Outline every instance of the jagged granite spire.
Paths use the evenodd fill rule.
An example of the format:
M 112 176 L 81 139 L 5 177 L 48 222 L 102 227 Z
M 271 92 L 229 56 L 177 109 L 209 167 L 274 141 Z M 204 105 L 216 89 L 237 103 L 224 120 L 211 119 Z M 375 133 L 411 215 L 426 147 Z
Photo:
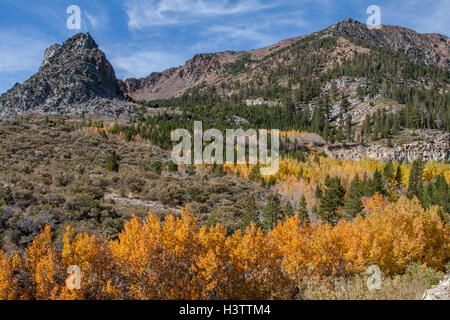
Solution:
M 62 45 L 56 44 L 50 47 L 45 51 L 42 64 L 38 72 L 22 84 L 16 85 L 0 97 L 0 119 L 5 119 L 33 112 L 44 114 L 100 114 L 117 115 L 135 112 L 135 107 L 124 102 L 114 70 L 104 54 L 89 33 L 80 33 L 65 41 Z

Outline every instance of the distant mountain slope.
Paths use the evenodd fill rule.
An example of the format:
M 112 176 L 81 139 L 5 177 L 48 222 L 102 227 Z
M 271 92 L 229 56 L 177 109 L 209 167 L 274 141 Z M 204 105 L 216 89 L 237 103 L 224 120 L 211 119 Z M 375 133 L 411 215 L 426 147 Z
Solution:
M 117 115 L 133 111 L 135 107 L 124 102 L 115 74 L 115 71 L 89 33 L 85 34 L 81 33 L 69 39 L 61 45 L 55 44 L 46 50 L 42 64 L 38 72 L 22 84 L 17 84 L 11 89 L 0 97 L 0 120 L 31 112 L 54 114 L 104 114 Z
M 428 34 L 421 34 L 406 28 L 395 26 L 384 25 L 379 29 L 370 29 L 364 24 L 352 19 L 347 19 L 330 27 L 329 30 L 347 36 L 351 38 L 360 40 L 397 51 L 408 56 L 415 58 L 428 64 L 436 65 L 442 68 L 449 68 L 450 64 L 450 54 L 449 50 L 450 42 L 448 37 L 436 33 Z
M 285 40 L 268 47 L 246 52 L 225 52 L 210 54 L 200 54 L 195 56 L 184 65 L 177 68 L 172 68 L 160 73 L 153 73 L 145 78 L 120 81 L 121 88 L 124 94 L 137 101 L 146 100 L 164 99 L 180 95 L 188 89 L 200 84 L 215 85 L 232 80 L 243 80 L 247 82 L 251 81 L 258 72 L 263 73 L 280 63 L 285 67 L 293 67 L 283 56 L 285 51 L 295 47 L 302 49 L 302 42 L 320 38 L 332 37 L 337 39 L 339 45 L 336 53 L 336 47 L 329 47 L 327 52 L 318 47 L 312 54 L 323 57 L 317 59 L 318 72 L 330 66 L 329 60 L 335 58 L 338 53 L 347 58 L 352 55 L 352 50 L 368 53 L 370 50 L 361 46 L 360 41 L 380 47 L 393 50 L 420 62 L 446 69 L 450 67 L 449 38 L 438 34 L 420 34 L 412 30 L 400 27 L 390 26 L 383 26 L 379 29 L 370 29 L 364 24 L 352 19 L 346 19 L 322 31 L 305 36 Z M 247 79 L 236 74 L 247 65 L 254 71 Z M 272 66 L 265 63 L 271 58 Z

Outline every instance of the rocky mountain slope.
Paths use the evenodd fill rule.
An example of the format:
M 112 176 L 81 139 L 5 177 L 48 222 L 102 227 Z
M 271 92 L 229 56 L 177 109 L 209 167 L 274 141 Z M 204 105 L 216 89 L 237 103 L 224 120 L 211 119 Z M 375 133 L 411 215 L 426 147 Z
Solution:
M 100 114 L 117 115 L 135 112 L 135 106 L 124 102 L 113 68 L 89 33 L 85 34 L 79 33 L 61 45 L 55 44 L 46 50 L 42 64 L 38 72 L 23 84 L 17 84 L 11 89 L 0 97 L 0 120 L 31 112 L 51 114 Z
M 436 65 L 442 68 L 449 68 L 450 64 L 450 56 L 449 49 L 450 41 L 448 37 L 436 33 L 428 34 L 420 34 L 410 29 L 394 26 L 384 25 L 378 29 L 370 29 L 364 24 L 352 19 L 347 19 L 330 27 L 328 30 L 347 36 L 400 52 L 401 53 L 427 63 Z
M 274 56 L 280 60 L 274 59 L 276 63 L 285 62 L 283 55 L 287 48 L 295 45 L 307 38 L 318 36 L 322 38 L 331 37 L 337 37 L 339 41 L 338 51 L 327 57 L 332 59 L 338 54 L 348 57 L 352 55 L 352 50 L 359 52 L 370 52 L 367 48 L 362 47 L 357 43 L 360 41 L 381 47 L 393 50 L 419 61 L 429 64 L 448 69 L 450 65 L 449 38 L 438 34 L 420 34 L 410 29 L 394 26 L 383 25 L 380 29 L 370 29 L 364 24 L 352 19 L 346 19 L 324 30 L 309 35 L 285 40 L 270 46 L 246 52 L 235 52 L 229 51 L 211 54 L 200 54 L 195 56 L 183 66 L 152 74 L 145 78 L 138 79 L 132 78 L 120 82 L 123 93 L 136 101 L 162 99 L 180 95 L 188 89 L 202 83 L 216 85 L 230 79 L 230 66 L 247 65 L 256 71 L 265 65 L 265 61 Z M 233 79 L 241 79 L 232 73 Z M 330 67 L 324 63 L 323 68 Z

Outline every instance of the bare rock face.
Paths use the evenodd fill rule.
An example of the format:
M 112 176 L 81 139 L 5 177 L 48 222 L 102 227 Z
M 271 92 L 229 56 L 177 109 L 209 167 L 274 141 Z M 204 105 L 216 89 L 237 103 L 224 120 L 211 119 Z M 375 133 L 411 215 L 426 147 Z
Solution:
M 329 146 L 328 150 L 332 156 L 343 159 L 358 161 L 363 158 L 369 158 L 384 162 L 395 161 L 407 161 L 411 162 L 415 160 L 421 159 L 425 161 L 450 161 L 450 134 L 435 130 L 415 130 L 414 133 L 421 137 L 421 141 L 414 141 L 401 145 L 396 145 L 389 147 L 379 142 L 375 142 L 368 144 L 349 144 L 345 146 Z
M 197 54 L 183 66 L 168 69 L 163 72 L 154 72 L 147 77 L 139 79 L 132 78 L 120 82 L 120 87 L 124 96 L 128 96 L 136 101 L 144 100 L 169 98 L 182 92 L 186 89 L 195 85 L 202 81 L 209 82 L 217 77 L 214 71 L 215 66 L 220 65 L 221 57 L 228 54 L 226 52 L 221 54 Z
M 129 114 L 135 111 L 135 106 L 124 102 L 113 68 L 90 34 L 79 33 L 62 44 L 55 44 L 46 50 L 44 56 L 42 64 L 38 72 L 22 84 L 18 84 L 0 97 L 0 119 L 5 119 L 30 113 L 49 114 L 94 114 L 118 116 L 122 114 Z
M 446 278 L 437 285 L 431 288 L 425 292 L 422 298 L 422 300 L 450 300 L 450 276 L 447 276 Z

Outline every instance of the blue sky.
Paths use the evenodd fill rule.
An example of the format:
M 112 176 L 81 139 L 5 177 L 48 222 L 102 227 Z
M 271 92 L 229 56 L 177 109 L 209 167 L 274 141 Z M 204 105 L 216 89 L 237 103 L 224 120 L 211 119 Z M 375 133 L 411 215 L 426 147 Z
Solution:
M 369 16 L 366 12 L 368 5 L 380 5 L 382 24 L 398 25 L 411 28 L 422 33 L 437 32 L 448 36 L 450 28 L 450 0 L 444 0 L 378 0 L 284 0 L 221 0 L 69 0 L 0 0 L 0 93 L 4 92 L 18 82 L 23 82 L 39 69 L 45 49 L 55 43 L 60 43 L 78 32 L 90 32 L 115 68 L 118 78 L 143 77 L 154 71 L 160 71 L 173 66 L 182 65 L 196 53 L 213 52 L 228 50 L 249 50 L 272 44 L 277 41 L 317 31 L 348 17 L 365 22 Z M 66 21 L 69 16 L 65 11 L 70 4 L 79 6 L 82 13 L 82 30 L 67 30 Z

